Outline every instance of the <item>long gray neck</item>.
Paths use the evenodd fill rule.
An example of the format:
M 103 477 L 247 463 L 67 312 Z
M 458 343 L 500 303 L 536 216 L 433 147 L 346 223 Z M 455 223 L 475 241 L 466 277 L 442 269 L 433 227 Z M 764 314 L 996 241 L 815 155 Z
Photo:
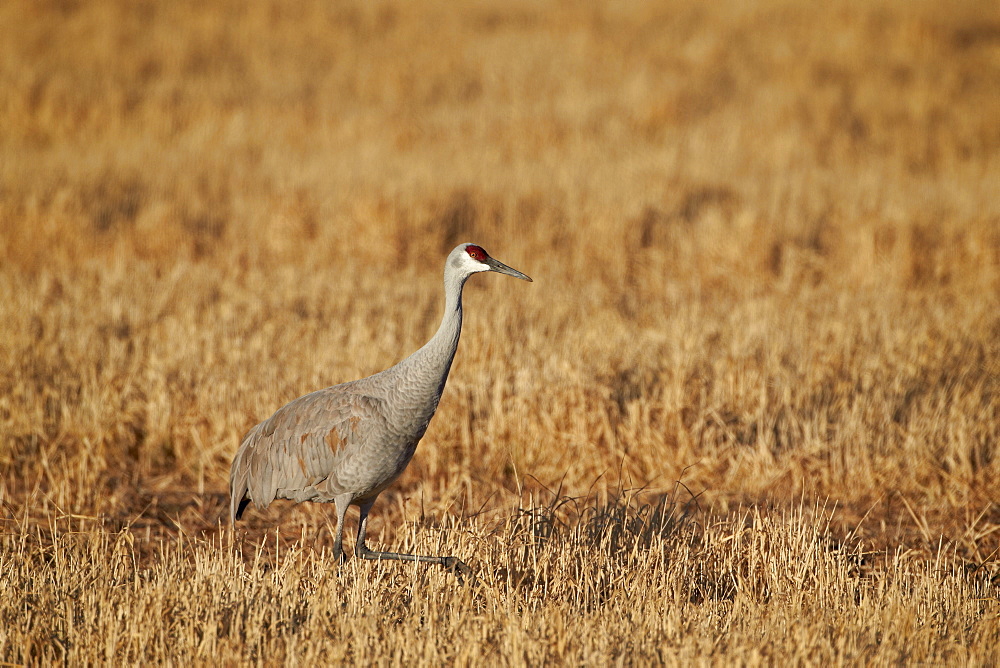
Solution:
M 467 275 L 462 275 L 448 265 L 444 274 L 445 308 L 442 321 L 436 333 L 425 345 L 398 364 L 396 368 L 400 388 L 405 387 L 405 397 L 400 397 L 415 410 L 432 414 L 436 408 L 446 381 L 458 346 L 462 323 L 462 292 Z

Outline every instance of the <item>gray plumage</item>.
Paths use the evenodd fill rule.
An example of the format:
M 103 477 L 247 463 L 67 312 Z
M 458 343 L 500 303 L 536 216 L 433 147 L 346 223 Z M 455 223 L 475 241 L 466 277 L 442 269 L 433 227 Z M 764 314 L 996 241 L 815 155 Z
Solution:
M 427 344 L 393 367 L 369 377 L 312 392 L 290 402 L 248 432 L 238 450 L 231 466 L 230 520 L 237 521 L 249 501 L 263 509 L 276 498 L 335 503 L 338 517 L 334 549 L 336 558 L 341 559 L 345 512 L 350 504 L 358 505 L 361 513 L 355 555 L 365 558 L 434 562 L 466 573 L 469 569 L 454 557 L 437 557 L 370 551 L 364 544 L 368 512 L 378 496 L 400 475 L 408 464 L 439 403 L 459 341 L 462 321 L 462 290 L 468 277 L 477 272 L 495 271 L 531 281 L 529 277 L 493 259 L 479 246 L 462 243 L 449 254 L 444 270 L 445 310 L 441 325 Z

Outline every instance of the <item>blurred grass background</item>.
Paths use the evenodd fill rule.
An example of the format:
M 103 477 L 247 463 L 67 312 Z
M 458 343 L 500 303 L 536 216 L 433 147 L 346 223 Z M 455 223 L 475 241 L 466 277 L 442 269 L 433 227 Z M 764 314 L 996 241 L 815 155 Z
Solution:
M 489 278 L 469 282 L 465 335 L 442 405 L 408 472 L 377 506 L 373 530 L 390 532 L 397 519 L 509 506 L 525 488 L 561 486 L 568 495 L 621 486 L 669 489 L 678 478 L 712 507 L 818 498 L 840 503 L 846 523 L 872 512 L 871 537 L 892 545 L 926 525 L 957 540 L 969 525 L 997 527 L 1000 342 L 1000 11 L 993 2 L 671 3 L 408 3 L 76 2 L 3 2 L 0 14 L 0 496 L 11 515 L 53 512 L 132 517 L 176 494 L 197 527 L 216 524 L 231 456 L 246 429 L 300 393 L 382 370 L 422 344 L 438 325 L 442 258 L 457 242 L 474 241 L 537 281 L 528 287 Z M 322 507 L 287 511 L 323 517 Z

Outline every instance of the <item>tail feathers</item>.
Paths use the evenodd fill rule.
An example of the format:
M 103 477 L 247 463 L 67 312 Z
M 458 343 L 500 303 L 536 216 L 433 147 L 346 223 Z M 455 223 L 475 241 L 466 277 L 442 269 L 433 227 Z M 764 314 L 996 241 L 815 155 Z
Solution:
M 250 500 L 248 496 L 249 486 L 249 468 L 243 461 L 246 450 L 241 447 L 233 461 L 230 479 L 230 518 L 232 525 L 240 518 Z
M 249 498 L 245 497 L 235 506 L 231 506 L 231 522 L 235 523 L 236 520 L 240 519 L 245 509 L 250 502 Z

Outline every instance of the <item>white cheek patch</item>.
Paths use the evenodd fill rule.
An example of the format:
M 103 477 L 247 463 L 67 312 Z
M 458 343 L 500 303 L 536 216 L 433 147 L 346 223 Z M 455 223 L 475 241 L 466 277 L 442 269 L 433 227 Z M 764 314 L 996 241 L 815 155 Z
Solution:
M 469 272 L 478 272 L 487 271 L 491 268 L 487 265 L 474 259 L 467 254 L 462 259 L 462 268 Z

